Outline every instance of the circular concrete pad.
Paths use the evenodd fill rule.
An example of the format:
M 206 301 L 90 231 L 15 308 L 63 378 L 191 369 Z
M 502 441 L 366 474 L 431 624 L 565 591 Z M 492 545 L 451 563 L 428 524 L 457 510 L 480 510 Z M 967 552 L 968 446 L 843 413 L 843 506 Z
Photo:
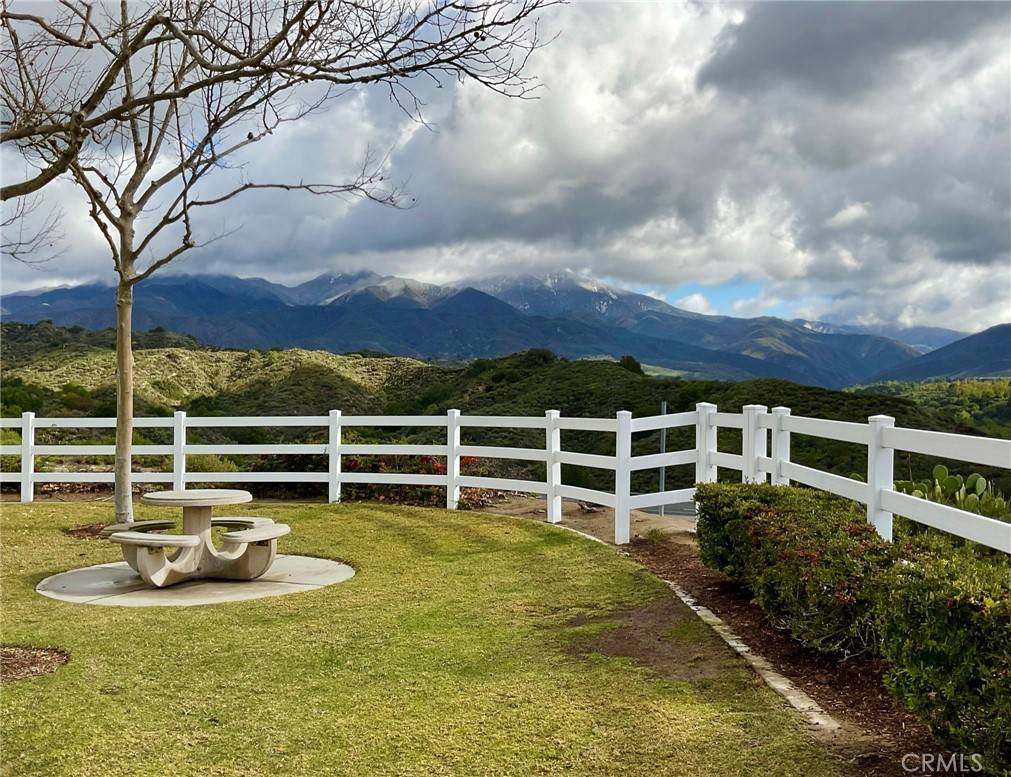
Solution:
M 332 560 L 301 556 L 278 555 L 267 574 L 253 581 L 236 581 L 209 579 L 192 581 L 161 589 L 149 588 L 140 577 L 124 562 L 97 565 L 56 574 L 41 581 L 36 588 L 37 592 L 50 598 L 73 603 L 131 607 L 204 605 L 249 600 L 314 590 L 350 579 L 356 573 L 352 567 Z

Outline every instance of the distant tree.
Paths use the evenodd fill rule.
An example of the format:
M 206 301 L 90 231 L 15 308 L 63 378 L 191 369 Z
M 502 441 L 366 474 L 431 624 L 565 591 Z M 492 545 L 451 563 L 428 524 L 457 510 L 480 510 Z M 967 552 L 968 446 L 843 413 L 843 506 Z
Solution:
M 529 55 L 540 45 L 534 16 L 556 0 L 313 0 L 158 0 L 154 2 L 105 4 L 65 0 L 49 5 L 4 3 L 0 19 L 6 37 L 0 79 L 3 142 L 15 146 L 36 175 L 3 186 L 3 200 L 28 196 L 62 175 L 71 178 L 85 195 L 91 217 L 108 246 L 117 277 L 116 521 L 132 521 L 131 450 L 134 398 L 132 342 L 133 287 L 184 253 L 223 236 L 197 234 L 193 215 L 252 190 L 298 191 L 325 196 L 361 196 L 389 206 L 399 204 L 401 193 L 387 183 L 382 159 L 369 155 L 346 181 L 263 181 L 247 179 L 233 160 L 250 146 L 267 139 L 279 128 L 324 110 L 357 87 L 384 88 L 407 113 L 419 119 L 422 105 L 411 86 L 421 76 L 438 83 L 447 78 L 475 81 L 506 96 L 527 97 L 532 83 L 523 73 Z
M 549 349 L 541 348 L 533 348 L 519 354 L 514 358 L 517 366 L 530 369 L 548 365 L 558 361 L 557 355 Z
M 619 361 L 619 365 L 623 368 L 633 373 L 640 375 L 644 375 L 643 369 L 639 361 L 630 355 L 624 355 Z

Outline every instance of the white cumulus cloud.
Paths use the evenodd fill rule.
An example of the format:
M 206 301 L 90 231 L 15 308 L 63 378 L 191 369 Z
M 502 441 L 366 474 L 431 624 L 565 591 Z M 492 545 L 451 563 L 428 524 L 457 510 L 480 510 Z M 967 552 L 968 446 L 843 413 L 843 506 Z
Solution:
M 676 307 L 687 311 L 692 312 L 710 315 L 718 313 L 716 309 L 702 293 L 693 293 L 677 300 L 672 304 Z

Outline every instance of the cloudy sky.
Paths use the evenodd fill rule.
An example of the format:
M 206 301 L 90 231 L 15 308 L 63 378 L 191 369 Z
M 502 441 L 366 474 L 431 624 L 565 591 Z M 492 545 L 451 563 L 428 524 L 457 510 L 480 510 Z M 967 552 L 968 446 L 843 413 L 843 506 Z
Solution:
M 327 113 L 278 133 L 244 160 L 249 178 L 290 180 L 346 176 L 367 147 L 390 151 L 389 172 L 417 199 L 414 208 L 396 211 L 366 202 L 342 202 L 293 194 L 257 193 L 218 209 L 200 226 L 209 232 L 239 228 L 231 236 L 176 263 L 174 272 L 218 272 L 293 282 L 327 271 L 369 269 L 441 283 L 484 274 L 572 269 L 702 312 L 780 315 L 866 323 L 934 324 L 968 330 L 1011 320 L 1011 5 L 1000 3 L 800 3 L 712 4 L 577 2 L 547 14 L 543 26 L 562 35 L 535 56 L 530 68 L 543 84 L 537 101 L 509 100 L 469 83 L 430 91 L 426 128 L 406 118 L 380 90 L 352 94 Z M 64 255 L 34 269 L 3 260 L 5 290 L 88 280 L 112 280 L 111 262 L 73 187 L 59 183 L 47 192 L 47 204 L 64 210 Z

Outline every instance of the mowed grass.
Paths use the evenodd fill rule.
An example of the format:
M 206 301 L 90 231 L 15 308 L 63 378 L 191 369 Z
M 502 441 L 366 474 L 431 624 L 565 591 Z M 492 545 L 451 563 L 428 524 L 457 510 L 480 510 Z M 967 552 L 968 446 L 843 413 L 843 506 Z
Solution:
M 111 506 L 79 503 L 2 506 L 3 643 L 64 648 L 71 660 L 55 673 L 2 686 L 2 771 L 11 775 L 660 774 L 683 775 L 836 774 L 836 762 L 742 663 L 727 658 L 722 642 L 705 630 L 686 626 L 664 628 L 657 639 L 685 639 L 697 662 L 720 656 L 703 680 L 667 680 L 641 661 L 587 650 L 584 641 L 621 623 L 621 614 L 671 594 L 660 581 L 612 549 L 537 522 L 471 513 L 373 505 L 253 505 L 247 511 L 292 524 L 281 551 L 340 559 L 356 567 L 354 579 L 325 589 L 250 602 L 187 608 L 125 608 L 75 605 L 44 598 L 32 590 L 43 577 L 67 569 L 119 559 L 117 548 L 103 540 L 76 540 L 61 533 L 65 527 L 112 520 Z M 138 518 L 171 515 L 168 511 L 138 507 Z

